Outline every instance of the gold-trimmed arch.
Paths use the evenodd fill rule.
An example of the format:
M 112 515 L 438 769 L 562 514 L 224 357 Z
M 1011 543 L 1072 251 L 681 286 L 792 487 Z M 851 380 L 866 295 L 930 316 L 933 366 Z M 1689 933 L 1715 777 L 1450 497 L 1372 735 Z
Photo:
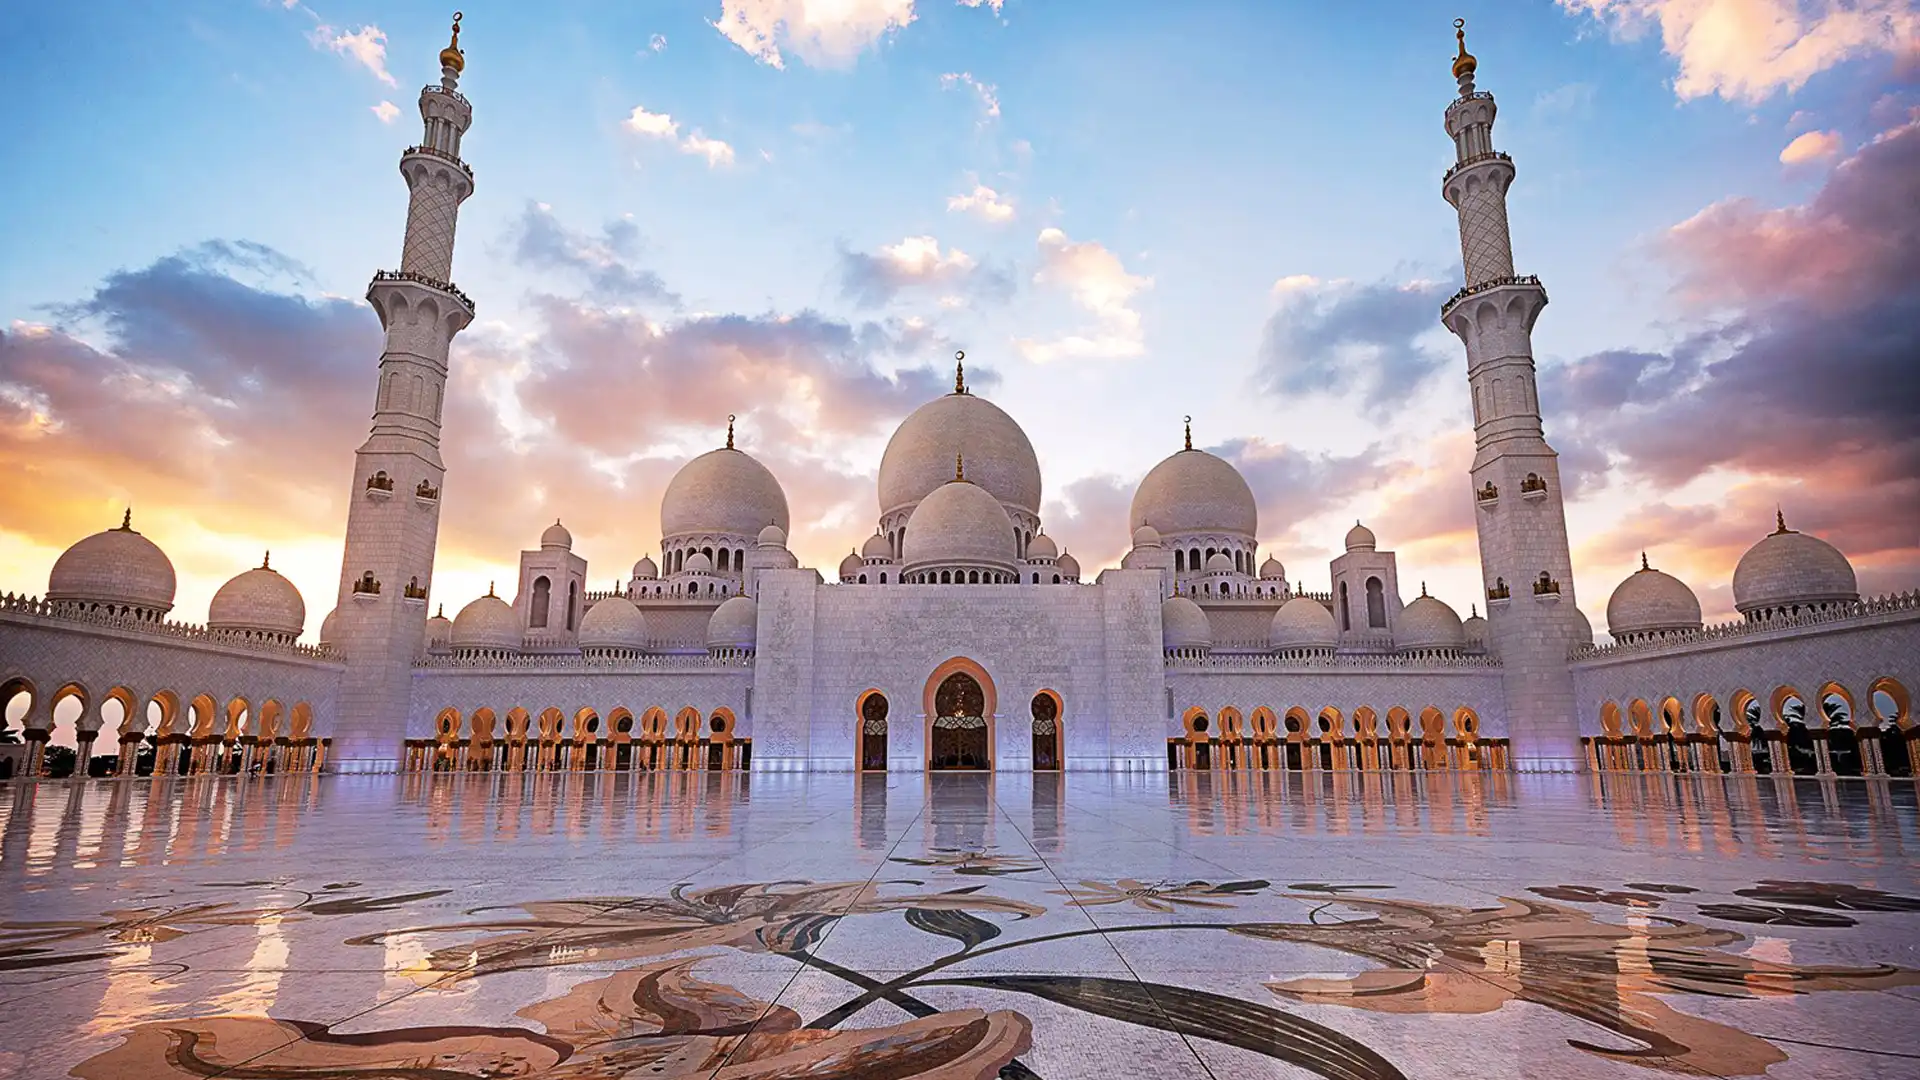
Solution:
M 293 740 L 306 740 L 312 738 L 313 713 L 311 704 L 306 701 L 299 701 L 292 708 L 290 715 L 289 734 Z
M 109 690 L 102 698 L 99 707 L 98 719 L 102 728 L 106 727 L 104 709 L 108 702 L 118 702 L 122 709 L 122 719 L 114 727 L 116 734 L 121 737 L 144 732 L 146 719 L 137 705 L 137 698 L 132 689 L 124 685 L 117 685 Z
M 1751 734 L 1755 725 L 1749 722 L 1747 717 L 1749 705 L 1758 705 L 1759 698 L 1750 691 L 1743 688 L 1734 690 L 1729 699 L 1729 713 L 1735 729 L 1738 733 L 1745 735 Z M 1756 711 L 1756 720 L 1763 731 L 1765 727 L 1765 713 Z
M 1652 707 L 1643 699 L 1635 698 L 1629 703 L 1627 714 L 1632 733 L 1636 738 L 1651 739 L 1654 734 L 1654 723 Z
M 199 694 L 189 704 L 190 727 L 188 734 L 195 738 L 204 738 L 213 734 L 213 727 L 219 708 L 209 694 Z
M 1769 715 L 1783 731 L 1788 721 L 1783 711 L 1789 699 L 1798 699 L 1802 706 L 1801 722 L 1806 725 L 1811 725 L 1813 719 L 1808 708 L 1808 698 L 1792 684 L 1781 684 L 1774 689 L 1769 701 Z
M 940 685 L 952 674 L 963 673 L 970 675 L 982 688 L 984 702 L 983 708 L 989 728 L 989 748 L 993 745 L 992 740 L 994 720 L 997 715 L 997 687 L 984 667 L 976 661 L 966 656 L 955 656 L 943 662 L 935 668 L 926 681 L 923 690 L 923 708 L 930 724 L 937 711 L 935 696 Z
M 1851 692 L 1842 684 L 1837 681 L 1830 680 L 1824 684 L 1818 692 L 1815 703 L 1821 724 L 1827 727 L 1829 723 L 1825 709 L 1826 699 L 1830 696 L 1838 696 L 1846 703 L 1848 716 L 1847 723 L 1849 727 L 1858 727 L 1859 708 Z
M 1600 711 L 1600 721 L 1601 731 L 1604 736 L 1610 738 L 1621 738 L 1622 731 L 1621 710 L 1616 702 L 1609 700 L 1602 704 Z
M 1911 728 L 1914 724 L 1912 713 L 1912 696 L 1906 687 L 1896 678 L 1882 675 L 1869 685 L 1868 696 L 1869 707 L 1880 722 L 1899 729 Z M 1895 704 L 1894 716 L 1882 716 L 1874 702 L 1875 697 L 1884 692 Z
M 1187 708 L 1182 717 L 1182 728 L 1184 736 L 1190 740 L 1197 739 L 1206 739 L 1211 737 L 1212 718 L 1205 709 L 1196 706 Z
M 71 725 L 76 731 L 83 730 L 85 722 L 89 719 L 94 702 L 92 693 L 79 681 L 69 681 L 62 684 L 49 699 L 46 715 L 49 731 L 57 729 L 59 725 L 57 713 L 61 705 L 68 700 L 78 700 L 80 709 Z
M 1718 701 L 1712 693 L 1701 692 L 1694 697 L 1691 713 L 1695 732 L 1702 735 L 1718 736 L 1719 729 L 1715 719 L 1719 708 Z

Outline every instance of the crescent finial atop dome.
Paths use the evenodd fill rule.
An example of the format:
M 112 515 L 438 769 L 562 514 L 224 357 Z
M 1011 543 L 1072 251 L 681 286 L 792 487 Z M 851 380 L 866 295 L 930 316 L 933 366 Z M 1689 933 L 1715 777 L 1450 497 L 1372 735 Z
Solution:
M 736 418 L 735 414 L 729 414 L 727 420 L 727 431 L 725 448 L 729 449 L 734 449 L 734 425 Z
M 964 376 L 964 360 L 965 354 L 963 350 L 957 350 L 955 355 L 956 359 L 956 369 L 954 394 L 968 394 Z
M 1456 19 L 1454 23 L 1458 45 L 1458 53 L 1452 64 L 1452 73 L 1457 80 L 1462 80 L 1462 94 L 1471 93 L 1471 78 L 1477 67 L 1477 59 L 1467 51 L 1464 42 L 1464 19 Z
M 1189 415 L 1184 417 L 1185 429 L 1184 450 L 1191 451 L 1193 448 L 1191 430 L 1191 416 Z
M 464 53 L 459 47 L 460 24 L 464 13 L 457 11 L 453 14 L 452 30 L 450 44 L 440 52 L 439 57 L 443 67 L 458 73 L 464 71 Z
M 1778 535 L 1793 532 L 1794 530 L 1789 529 L 1784 522 L 1784 514 L 1782 509 L 1776 506 L 1776 519 L 1777 525 L 1776 532 L 1770 535 Z
M 130 506 L 125 508 L 123 515 L 123 520 L 117 531 L 130 532 L 134 532 L 130 525 L 131 515 Z

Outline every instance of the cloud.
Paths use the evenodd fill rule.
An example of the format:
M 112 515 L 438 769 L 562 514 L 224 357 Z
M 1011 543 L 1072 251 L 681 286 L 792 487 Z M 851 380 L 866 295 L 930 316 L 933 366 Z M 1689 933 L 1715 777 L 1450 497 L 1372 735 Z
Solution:
M 383 123 L 392 124 L 400 113 L 399 108 L 390 101 L 383 100 L 378 104 L 369 108 Z
M 1036 283 L 1065 289 L 1078 306 L 1099 318 L 1098 328 L 1085 333 L 1070 334 L 1050 340 L 1017 339 L 1016 346 L 1026 358 L 1035 363 L 1090 357 L 1128 358 L 1144 354 L 1144 339 L 1140 315 L 1131 305 L 1136 294 L 1152 285 L 1152 278 L 1128 273 L 1119 258 L 1097 241 L 1074 242 L 1059 228 L 1047 227 L 1038 234 L 1037 243 L 1042 265 L 1032 280 Z
M 984 6 L 997 15 L 1001 14 L 1005 0 L 956 0 L 959 6 L 978 9 Z
M 1001 223 L 1012 220 L 1015 216 L 1015 208 L 996 191 L 976 182 L 972 191 L 966 194 L 950 196 L 947 201 L 948 211 L 959 213 L 970 213 L 988 222 Z
M 940 76 L 942 89 L 953 89 L 959 86 L 969 87 L 979 99 L 983 111 L 982 124 L 999 119 L 1002 114 L 996 85 L 977 80 L 968 71 L 967 72 L 945 73 Z
M 548 206 L 530 200 L 507 234 L 515 263 L 530 269 L 572 271 L 587 281 L 591 297 L 612 302 L 661 301 L 677 307 L 680 298 L 668 290 L 658 275 L 634 264 L 642 244 L 638 228 L 630 219 L 619 219 L 605 223 L 598 236 L 572 230 L 560 223 Z
M 1796 91 L 1814 75 L 1856 57 L 1911 52 L 1920 36 L 1920 15 L 1911 0 L 1557 0 L 1568 13 L 1588 15 L 1629 40 L 1657 26 L 1665 53 L 1680 62 L 1674 90 L 1682 101 L 1714 94 L 1731 101 L 1758 103 L 1780 90 Z
M 1407 402 L 1429 375 L 1446 362 L 1449 354 L 1423 343 L 1429 334 L 1442 334 L 1437 315 L 1440 303 L 1454 290 L 1449 284 L 1431 281 L 1358 283 L 1346 281 L 1323 281 L 1301 274 L 1282 279 L 1273 287 L 1278 307 L 1266 326 L 1255 372 L 1256 386 L 1275 397 L 1318 392 L 1341 393 L 1358 390 L 1369 407 Z
M 655 33 L 650 36 L 648 47 L 654 53 L 665 52 L 668 43 L 665 34 Z
M 681 125 L 668 114 L 650 112 L 643 106 L 635 106 L 622 124 L 627 130 L 641 137 L 674 141 L 681 152 L 706 158 L 709 169 L 734 164 L 735 156 L 733 148 L 724 141 L 707 137 L 697 128 L 682 139 L 679 134 Z
M 974 258 L 958 248 L 949 248 L 943 253 L 936 237 L 928 235 L 906 237 L 896 244 L 883 246 L 874 254 L 842 250 L 840 254 L 840 275 L 843 294 L 865 306 L 883 306 L 904 289 L 921 287 L 947 290 L 964 289 L 1004 298 L 1013 288 L 1006 275 L 982 268 Z
M 1090 581 L 1104 568 L 1117 566 L 1130 545 L 1129 515 L 1132 497 L 1139 478 L 1125 478 L 1109 474 L 1080 477 L 1063 485 L 1042 505 L 1042 517 L 1046 531 L 1064 551 L 1071 551 L 1082 568 L 1082 581 Z
M 1781 152 L 1778 159 L 1784 164 L 1795 165 L 1836 156 L 1842 151 L 1841 135 L 1836 131 L 1810 131 L 1796 137 Z
M 329 50 L 348 57 L 363 66 L 387 86 L 397 86 L 397 82 L 386 68 L 386 34 L 376 26 L 368 25 L 350 33 L 337 30 L 329 25 L 323 24 L 316 27 L 308 36 L 314 47 Z
M 782 47 L 791 51 L 810 66 L 840 68 L 849 67 L 861 52 L 881 38 L 910 24 L 914 19 L 914 0 L 722 0 L 721 17 L 712 24 L 722 35 L 758 61 L 778 69 L 786 67 Z

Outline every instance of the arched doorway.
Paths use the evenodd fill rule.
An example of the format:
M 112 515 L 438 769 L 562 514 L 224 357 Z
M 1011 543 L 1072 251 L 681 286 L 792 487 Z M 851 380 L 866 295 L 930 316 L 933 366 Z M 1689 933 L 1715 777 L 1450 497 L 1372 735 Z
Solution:
M 1032 728 L 1032 768 L 1036 771 L 1050 771 L 1061 769 L 1062 747 L 1059 700 L 1049 691 L 1042 691 L 1033 698 L 1031 704 Z
M 985 691 L 980 681 L 971 672 L 962 670 L 948 673 L 938 682 L 934 691 L 929 750 L 929 767 L 938 770 L 982 770 L 991 768 L 990 737 Z
M 887 764 L 887 742 L 889 701 L 883 694 L 876 690 L 867 693 L 860 702 L 859 709 L 861 721 L 860 752 L 860 770 L 865 771 L 884 771 Z

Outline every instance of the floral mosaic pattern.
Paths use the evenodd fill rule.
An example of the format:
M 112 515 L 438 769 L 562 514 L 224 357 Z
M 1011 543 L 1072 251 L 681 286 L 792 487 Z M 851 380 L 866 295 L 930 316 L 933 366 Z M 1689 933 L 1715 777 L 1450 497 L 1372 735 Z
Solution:
M 1114 882 L 1083 880 L 1075 887 L 1049 892 L 1070 897 L 1068 906 L 1085 908 L 1121 904 L 1152 912 L 1173 913 L 1177 907 L 1230 908 L 1239 899 L 1267 888 L 1271 884 L 1264 880 L 1250 880 L 1213 884 L 1203 881 L 1176 883 L 1166 881 L 1148 882 L 1124 877 Z

